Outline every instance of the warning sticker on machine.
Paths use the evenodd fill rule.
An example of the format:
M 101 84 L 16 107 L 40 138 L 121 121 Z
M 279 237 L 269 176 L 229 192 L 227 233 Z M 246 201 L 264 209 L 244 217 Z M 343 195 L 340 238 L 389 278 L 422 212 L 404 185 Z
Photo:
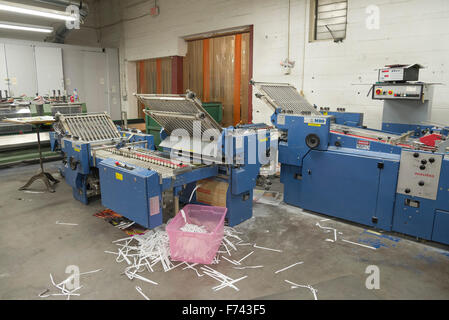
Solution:
M 72 148 L 73 148 L 75 152 L 80 152 L 81 148 L 81 145 L 78 145 L 73 142 L 72 143 Z
M 122 181 L 123 181 L 123 175 L 117 172 L 115 174 L 116 179 Z
M 280 114 L 279 116 L 278 114 L 277 121 L 278 125 L 285 125 L 285 115 Z
M 159 198 L 159 196 L 154 196 L 149 199 L 150 209 L 150 216 L 152 216 L 160 213 Z
M 357 143 L 356 147 L 357 149 L 366 150 L 370 150 L 370 141 L 362 140 L 358 140 Z

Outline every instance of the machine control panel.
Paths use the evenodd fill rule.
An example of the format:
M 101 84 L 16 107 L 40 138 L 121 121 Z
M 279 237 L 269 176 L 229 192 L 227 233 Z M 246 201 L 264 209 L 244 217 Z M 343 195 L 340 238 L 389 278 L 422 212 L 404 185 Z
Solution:
M 418 152 L 411 150 L 402 150 L 401 157 L 397 193 L 415 197 L 418 197 L 432 200 L 436 200 L 437 196 L 441 168 L 443 157 L 442 155 L 433 154 Z
M 374 85 L 372 98 L 376 100 L 421 100 L 426 99 L 427 87 L 425 84 L 390 84 L 387 83 L 383 84 L 378 84 Z

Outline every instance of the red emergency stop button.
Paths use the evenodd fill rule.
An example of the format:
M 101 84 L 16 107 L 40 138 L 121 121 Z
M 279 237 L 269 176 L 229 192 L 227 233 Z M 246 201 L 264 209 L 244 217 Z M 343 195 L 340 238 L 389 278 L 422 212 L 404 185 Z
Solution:
M 388 94 L 391 95 L 393 94 L 393 91 L 389 90 L 391 91 L 388 91 Z
M 376 91 L 376 95 L 381 95 L 382 94 L 382 90 L 381 89 L 377 89 Z

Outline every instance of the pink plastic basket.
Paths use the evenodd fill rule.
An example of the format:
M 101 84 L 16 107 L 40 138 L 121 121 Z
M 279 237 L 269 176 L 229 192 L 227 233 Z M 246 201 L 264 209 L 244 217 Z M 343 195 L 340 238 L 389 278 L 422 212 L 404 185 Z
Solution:
M 211 264 L 215 256 L 222 241 L 224 229 L 224 220 L 227 212 L 227 208 L 210 206 L 194 205 L 190 204 L 183 207 L 186 217 L 187 223 L 194 224 L 205 227 L 208 233 L 201 233 L 185 232 L 180 230 L 185 224 L 181 211 L 170 221 L 166 228 L 169 238 L 170 251 L 171 259 L 175 261 L 183 261 L 191 263 L 206 264 Z

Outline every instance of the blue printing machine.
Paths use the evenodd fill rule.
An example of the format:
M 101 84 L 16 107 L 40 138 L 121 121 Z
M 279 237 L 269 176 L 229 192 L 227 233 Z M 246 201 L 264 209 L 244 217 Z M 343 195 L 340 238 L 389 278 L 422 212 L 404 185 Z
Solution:
M 331 116 L 332 118 L 332 122 L 338 124 L 353 127 L 363 127 L 364 114 L 363 113 L 353 112 L 346 112 L 344 108 L 340 108 L 339 107 L 337 111 L 330 111 L 329 108 L 320 108 L 320 113 L 327 116 Z
M 413 131 L 413 137 L 418 138 L 423 136 L 430 132 L 431 134 L 435 131 L 441 132 L 445 136 L 449 136 L 449 127 L 442 127 L 437 129 L 434 125 L 421 125 L 411 124 L 391 123 L 387 123 L 383 122 L 382 125 L 382 131 L 389 132 L 397 134 L 405 133 L 406 132 Z
M 186 161 L 173 160 L 169 153 L 183 151 L 170 144 L 170 132 L 162 128 L 162 138 L 170 147 L 161 144 L 164 148 L 163 152 L 154 150 L 153 136 L 117 130 L 108 116 L 104 114 L 66 115 L 58 115 L 58 121 L 55 125 L 55 132 L 51 134 L 51 142 L 53 149 L 59 146 L 64 155 L 62 173 L 68 184 L 72 186 L 74 198 L 86 204 L 92 196 L 101 194 L 101 201 L 104 206 L 148 228 L 154 228 L 162 224 L 162 215 L 164 210 L 163 195 L 164 191 L 172 191 L 175 201 L 197 201 L 194 192 L 197 181 L 209 178 L 217 179 L 229 183 L 226 195 L 227 219 L 230 226 L 236 225 L 252 217 L 252 207 L 253 191 L 261 164 L 258 157 L 250 158 L 250 154 L 265 154 L 270 146 L 269 132 L 265 130 L 253 131 L 247 129 L 222 128 L 202 109 L 201 102 L 191 93 L 188 95 L 165 96 L 153 95 L 141 95 L 137 98 L 151 110 L 154 102 L 155 110 L 151 116 L 165 128 L 173 130 L 173 118 L 160 112 L 159 108 L 170 110 L 170 103 L 183 103 L 185 115 L 179 115 L 177 122 L 183 116 L 190 121 L 193 113 L 205 127 L 214 127 L 220 130 L 219 136 L 215 143 L 225 157 L 206 162 L 204 155 L 199 155 L 188 152 Z M 188 163 L 195 156 L 199 156 L 199 163 Z M 175 105 L 178 111 L 181 106 Z
M 259 92 L 258 96 L 275 110 L 271 118 L 272 123 L 281 133 L 279 144 L 279 161 L 281 165 L 281 182 L 284 186 L 284 201 L 289 204 L 309 210 L 355 222 L 386 231 L 395 231 L 423 239 L 449 244 L 449 156 L 446 143 L 441 150 L 431 150 L 414 139 L 405 135 L 396 137 L 388 133 L 384 135 L 381 131 L 337 126 L 331 123 L 331 118 L 314 112 L 313 108 L 304 107 L 303 99 L 292 86 L 286 84 L 252 83 Z M 295 90 L 298 100 L 291 99 L 291 90 Z M 302 107 L 302 110 L 291 110 L 294 104 Z M 289 101 L 282 97 L 290 97 Z

